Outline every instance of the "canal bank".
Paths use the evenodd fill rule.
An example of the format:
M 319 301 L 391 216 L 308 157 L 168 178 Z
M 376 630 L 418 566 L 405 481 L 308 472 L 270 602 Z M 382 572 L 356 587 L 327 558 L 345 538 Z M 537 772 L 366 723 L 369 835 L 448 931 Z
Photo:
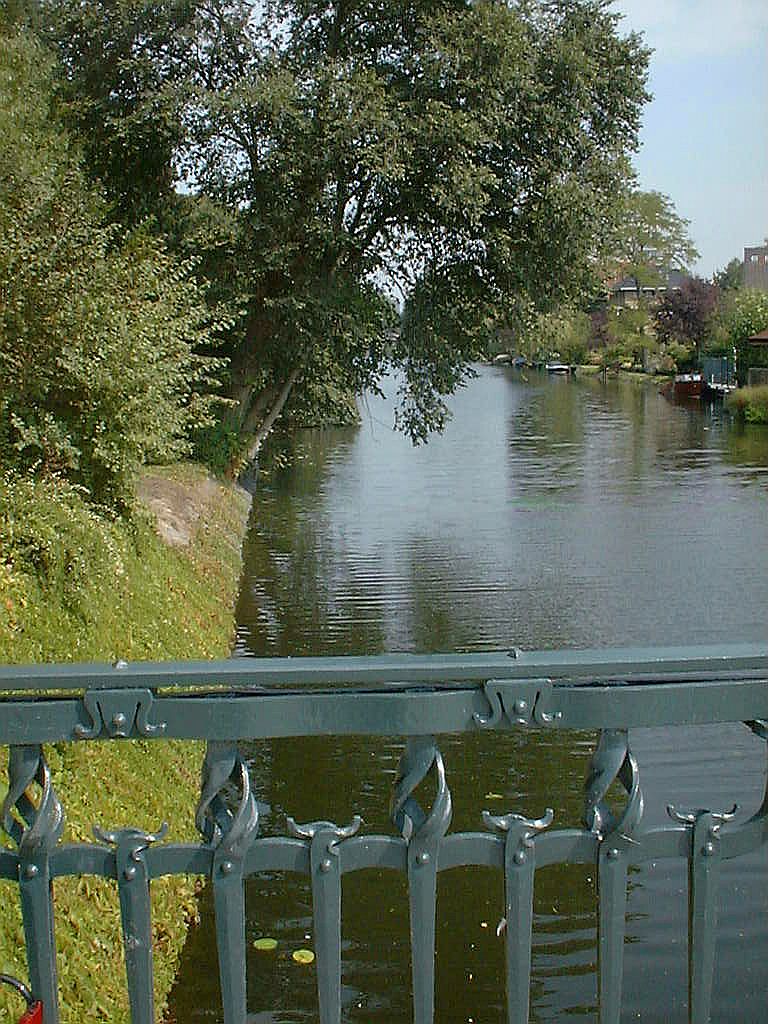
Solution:
M 139 514 L 129 523 L 103 521 L 72 494 L 32 487 L 14 495 L 13 537 L 34 536 L 40 549 L 47 535 L 61 557 L 72 565 L 61 582 L 34 574 L 21 556 L 2 567 L 6 575 L 0 579 L 0 640 L 4 662 L 174 659 L 227 657 L 234 632 L 233 608 L 241 572 L 241 548 L 251 500 L 243 491 L 212 480 L 200 467 L 181 465 L 146 472 L 137 490 L 149 513 Z M 198 796 L 202 743 L 126 741 L 120 744 L 66 744 L 45 749 L 65 818 L 64 841 L 91 840 L 93 824 L 109 829 L 132 826 L 154 832 L 166 820 L 172 840 L 197 839 L 193 817 Z M 88 877 L 56 880 L 55 888 L 61 1024 L 104 1021 L 126 1024 L 129 1019 L 118 902 L 113 884 Z M 157 1006 L 163 1007 L 190 921 L 196 916 L 195 878 L 155 880 L 152 890 Z M 8 889 L 0 922 L 0 971 L 26 976 L 23 934 L 16 893 Z M 13 1020 L 18 1000 L 0 991 L 0 1015 Z M 74 559 L 77 551 L 87 562 L 80 580 Z M 5 515 L 0 532 L 7 545 L 10 529 Z

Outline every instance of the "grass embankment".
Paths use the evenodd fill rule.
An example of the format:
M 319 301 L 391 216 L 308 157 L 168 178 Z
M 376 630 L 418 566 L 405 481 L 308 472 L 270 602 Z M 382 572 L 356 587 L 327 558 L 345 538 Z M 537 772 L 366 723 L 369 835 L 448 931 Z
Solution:
M 744 387 L 737 390 L 728 395 L 726 401 L 727 408 L 731 410 L 737 417 L 749 423 L 762 424 L 768 424 L 768 386 L 757 386 L 753 387 Z
M 139 513 L 130 521 L 112 519 L 89 508 L 73 490 L 64 487 L 0 479 L 0 662 L 141 660 L 228 656 L 233 634 L 233 605 L 241 568 L 240 554 L 248 504 L 245 494 L 211 483 L 197 467 L 177 466 L 144 481 L 145 488 L 169 514 L 175 546 L 160 540 L 149 517 Z M 124 741 L 57 745 L 45 750 L 66 816 L 65 841 L 92 839 L 92 824 L 108 828 L 134 826 L 155 831 L 163 820 L 170 824 L 169 840 L 194 838 L 193 820 L 202 752 L 202 743 Z M 55 881 L 56 919 L 62 1024 L 104 1021 L 118 1024 L 129 1021 L 116 884 L 86 877 Z M 194 879 L 162 879 L 152 883 L 157 1001 L 160 1006 L 171 985 L 190 916 L 195 914 Z M 0 970 L 26 977 L 24 942 L 15 883 L 0 883 L 4 909 L 0 917 Z M 19 1001 L 0 990 L 0 1019 L 16 1019 Z
M 669 382 L 671 378 L 670 374 L 657 373 L 621 368 L 609 368 L 606 375 L 612 379 L 616 378 L 638 384 L 648 384 L 657 385 Z M 589 377 L 595 377 L 604 373 L 603 367 L 596 364 L 578 364 L 577 369 L 578 376 Z

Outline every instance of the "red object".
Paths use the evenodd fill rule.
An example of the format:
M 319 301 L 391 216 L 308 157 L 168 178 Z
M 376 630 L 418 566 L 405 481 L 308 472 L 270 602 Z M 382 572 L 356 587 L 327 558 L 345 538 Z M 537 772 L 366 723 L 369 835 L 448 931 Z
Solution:
M 27 1009 L 19 1020 L 19 1024 L 43 1024 L 43 1010 L 42 1003 L 38 1001 L 33 1004 Z
M 673 384 L 674 394 L 676 398 L 700 398 L 703 390 L 703 382 L 702 375 L 698 372 L 690 372 L 692 373 L 679 374 L 675 376 Z
M 42 1002 L 33 1002 L 33 1005 L 26 1010 L 23 1015 L 18 1018 L 18 1024 L 43 1024 L 43 1007 Z
M 43 1007 L 40 1001 L 35 1000 L 29 988 L 22 982 L 11 975 L 0 973 L 0 984 L 5 984 L 12 988 L 23 998 L 28 1007 L 19 1020 L 18 1024 L 43 1024 Z

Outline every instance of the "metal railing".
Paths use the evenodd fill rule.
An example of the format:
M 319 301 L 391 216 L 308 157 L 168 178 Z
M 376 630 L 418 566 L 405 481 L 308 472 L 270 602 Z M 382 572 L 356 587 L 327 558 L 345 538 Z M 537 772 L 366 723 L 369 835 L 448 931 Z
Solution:
M 259 872 L 301 872 L 311 878 L 320 1022 L 332 1024 L 341 1020 L 341 884 L 343 875 L 375 866 L 405 873 L 409 896 L 414 1024 L 434 1021 L 436 892 L 438 872 L 461 866 L 497 867 L 505 883 L 507 1021 L 524 1023 L 529 1017 L 533 898 L 536 868 L 554 864 L 593 863 L 597 868 L 598 995 L 601 1024 L 620 1021 L 628 868 L 658 858 L 680 858 L 689 865 L 689 1020 L 701 1024 L 710 1018 L 720 864 L 768 844 L 768 790 L 759 810 L 743 822 L 728 808 L 669 809 L 670 822 L 661 827 L 645 827 L 639 769 L 629 743 L 631 727 L 739 722 L 768 741 L 768 647 L 753 645 L 725 648 L 527 652 L 471 655 L 272 659 L 208 662 L 0 667 L 0 742 L 10 746 L 8 793 L 2 809 L 4 827 L 16 849 L 0 849 L 0 877 L 18 881 L 31 987 L 43 1003 L 45 1024 L 58 1022 L 53 884 L 61 876 L 98 875 L 118 881 L 132 1024 L 154 1022 L 150 882 L 163 875 L 196 874 L 209 877 L 213 893 L 224 1020 L 229 1024 L 246 1024 L 245 878 Z M 208 741 L 196 820 L 201 843 L 174 843 L 140 828 L 96 829 L 94 844 L 62 844 L 63 810 L 53 785 L 42 744 L 128 738 L 202 738 Z M 390 806 L 397 835 L 365 835 L 358 816 L 344 828 L 323 820 L 301 825 L 288 818 L 288 835 L 260 837 L 257 803 L 238 742 L 256 738 L 351 734 L 407 738 Z M 531 820 L 517 813 L 483 814 L 485 831 L 450 833 L 451 793 L 435 735 L 511 729 L 600 730 L 586 783 L 583 828 L 552 829 L 552 813 Z M 435 799 L 425 811 L 414 794 L 428 776 L 435 780 Z M 606 794 L 617 780 L 626 796 L 620 812 L 611 811 Z

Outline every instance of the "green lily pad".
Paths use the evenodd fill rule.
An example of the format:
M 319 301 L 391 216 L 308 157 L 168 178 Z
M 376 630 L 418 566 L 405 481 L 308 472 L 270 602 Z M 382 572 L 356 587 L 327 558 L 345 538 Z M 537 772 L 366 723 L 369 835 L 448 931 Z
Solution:
M 263 937 L 255 940 L 253 943 L 254 948 L 260 951 L 273 951 L 278 947 L 278 942 L 275 938 L 267 937 Z

